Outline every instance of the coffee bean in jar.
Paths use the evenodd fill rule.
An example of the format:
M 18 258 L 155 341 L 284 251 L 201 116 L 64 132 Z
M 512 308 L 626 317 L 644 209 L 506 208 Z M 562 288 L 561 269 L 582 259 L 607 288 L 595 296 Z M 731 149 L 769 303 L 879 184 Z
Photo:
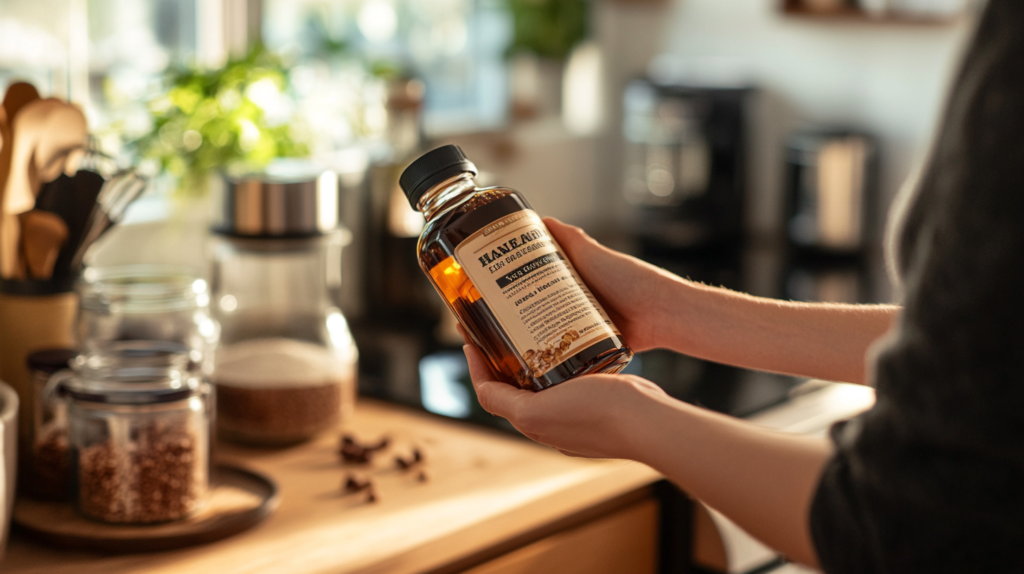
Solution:
M 65 382 L 77 508 L 84 516 L 106 522 L 132 524 L 157 523 L 182 519 L 199 510 L 205 502 L 209 484 L 210 404 L 210 386 L 193 378 L 99 388 L 83 384 L 79 378 Z
M 218 399 L 217 404 L 218 432 L 226 439 L 257 444 L 290 444 L 308 439 L 320 432 L 335 427 L 353 408 L 355 397 L 355 358 L 338 353 L 317 344 L 287 338 L 269 338 L 245 341 L 223 348 L 219 353 L 215 376 Z

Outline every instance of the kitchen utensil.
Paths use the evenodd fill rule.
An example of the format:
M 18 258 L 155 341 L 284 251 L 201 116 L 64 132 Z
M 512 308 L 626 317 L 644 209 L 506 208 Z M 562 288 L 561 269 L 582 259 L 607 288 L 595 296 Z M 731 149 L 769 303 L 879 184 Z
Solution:
M 22 235 L 21 240 L 21 246 L 30 276 L 35 279 L 47 279 L 51 277 L 62 246 L 68 238 L 68 227 L 60 216 L 48 211 L 32 210 L 20 215 Z
M 9 176 L 13 146 L 13 121 L 18 112 L 29 103 L 39 99 L 38 93 L 32 85 L 22 82 L 17 82 L 9 86 L 5 94 L 2 105 L 4 121 L 0 121 L 0 137 L 3 141 L 0 147 L 0 277 L 13 278 L 18 275 L 19 264 L 17 260 L 17 244 L 20 233 L 17 220 L 8 216 L 5 208 L 6 184 Z
M 20 238 L 20 223 L 17 215 L 4 212 L 0 203 L 0 277 L 7 279 L 16 279 L 23 278 L 22 268 L 18 255 L 18 246 Z
M 4 198 L 4 211 L 8 213 L 21 213 L 34 208 L 36 196 L 41 186 L 43 171 L 52 179 L 63 170 L 63 162 L 56 168 L 52 167 L 73 149 L 85 146 L 88 142 L 87 125 L 84 115 L 77 107 L 55 98 L 29 102 L 11 122 L 12 138 L 11 160 Z
M 0 468 L 0 561 L 2 559 L 7 540 L 10 521 L 13 506 L 16 482 L 17 440 L 19 401 L 17 395 L 12 388 L 0 381 L 0 444 L 2 464 Z
M 74 247 L 74 252 L 68 267 L 73 270 L 81 269 L 87 249 L 104 233 L 123 218 L 128 206 L 137 198 L 146 187 L 147 181 L 134 170 L 130 169 L 121 171 L 102 184 L 81 234 L 81 239 Z M 90 173 L 79 171 L 76 175 L 76 196 L 80 196 L 83 201 L 96 189 L 97 180 L 85 174 Z

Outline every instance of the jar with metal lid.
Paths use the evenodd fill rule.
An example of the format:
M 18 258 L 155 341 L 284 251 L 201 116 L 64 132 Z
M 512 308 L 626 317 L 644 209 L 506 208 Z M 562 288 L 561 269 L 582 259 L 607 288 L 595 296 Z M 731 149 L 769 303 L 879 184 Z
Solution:
M 203 506 L 209 489 L 211 387 L 195 376 L 186 376 L 172 369 L 140 368 L 130 374 L 96 379 L 73 375 L 60 383 L 66 398 L 77 508 L 85 516 L 106 522 L 133 524 L 166 522 L 185 518 Z
M 300 442 L 337 425 L 354 409 L 357 351 L 346 320 L 336 303 L 341 281 L 341 250 L 345 242 L 345 232 L 339 228 L 337 185 L 335 174 L 327 172 L 315 176 L 284 178 L 249 176 L 227 180 L 222 215 L 214 227 L 212 287 L 214 315 L 221 327 L 221 342 L 213 378 L 218 393 L 217 420 L 219 436 L 230 440 L 260 444 L 286 444 Z
M 68 496 L 70 457 L 65 402 L 51 397 L 49 383 L 54 374 L 67 369 L 77 353 L 72 349 L 57 348 L 36 351 L 28 355 L 26 362 L 32 381 L 32 435 L 27 443 L 33 445 L 29 454 L 29 468 L 25 475 L 24 490 L 35 497 L 45 499 L 60 499 Z
M 159 347 L 177 347 L 170 352 L 187 352 L 193 368 L 207 376 L 212 372 L 213 356 L 219 339 L 220 329 L 209 313 L 208 283 L 192 270 L 171 266 L 129 265 L 87 269 L 78 287 L 80 298 L 76 329 L 79 348 L 83 353 L 114 354 L 122 353 L 126 341 L 148 341 Z

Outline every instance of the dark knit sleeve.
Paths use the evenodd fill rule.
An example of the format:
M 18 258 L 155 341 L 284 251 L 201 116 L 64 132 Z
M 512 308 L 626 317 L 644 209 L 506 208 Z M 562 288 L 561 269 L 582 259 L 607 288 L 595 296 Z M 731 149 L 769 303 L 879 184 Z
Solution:
M 989 0 L 954 84 L 943 122 L 900 241 L 900 267 L 904 274 L 905 306 L 897 325 L 876 352 L 873 373 L 878 399 L 873 409 L 832 429 L 835 453 L 823 472 L 811 509 L 811 532 L 821 564 L 828 574 L 863 573 L 1024 572 L 1024 0 Z

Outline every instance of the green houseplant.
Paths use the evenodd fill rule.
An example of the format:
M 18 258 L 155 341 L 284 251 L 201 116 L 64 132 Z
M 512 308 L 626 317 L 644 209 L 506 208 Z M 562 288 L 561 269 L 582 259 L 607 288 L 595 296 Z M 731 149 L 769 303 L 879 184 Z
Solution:
M 140 157 L 158 162 L 161 169 L 177 179 L 178 193 L 190 196 L 206 195 L 210 175 L 216 170 L 258 170 L 275 158 L 308 156 L 310 150 L 293 123 L 289 106 L 287 69 L 279 58 L 257 44 L 243 57 L 230 59 L 222 68 L 208 70 L 192 66 L 181 66 L 168 71 L 168 91 L 147 103 L 152 119 L 152 129 L 132 143 Z

